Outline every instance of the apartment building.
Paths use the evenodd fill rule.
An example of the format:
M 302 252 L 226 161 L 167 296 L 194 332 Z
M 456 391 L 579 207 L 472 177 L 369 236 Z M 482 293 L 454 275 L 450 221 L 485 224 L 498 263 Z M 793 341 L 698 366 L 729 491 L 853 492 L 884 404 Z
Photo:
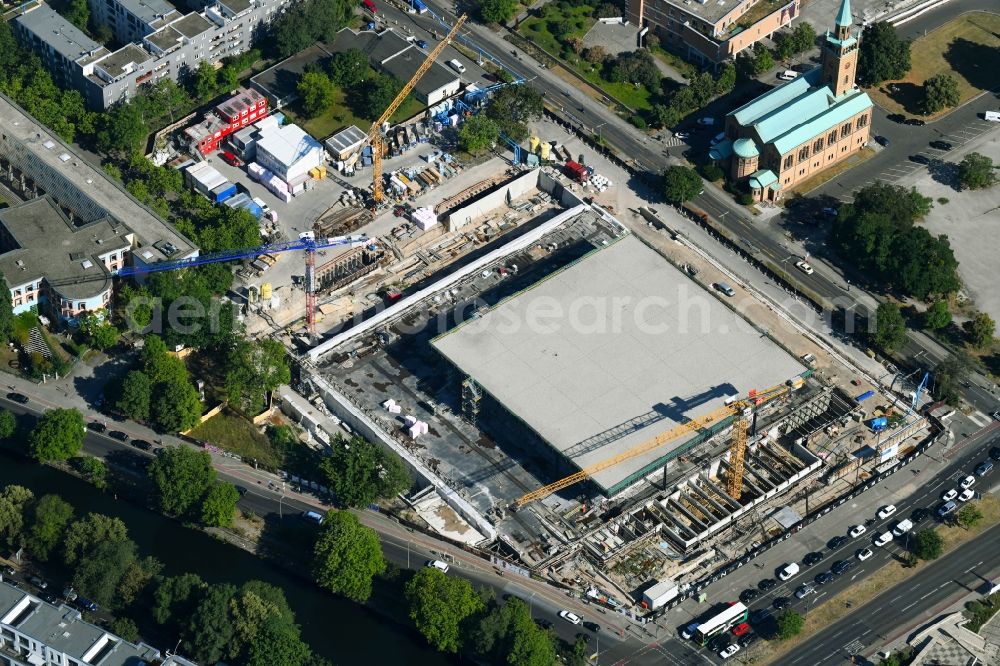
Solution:
M 199 11 L 183 14 L 162 0 L 91 0 L 90 4 L 95 20 L 110 27 L 117 40 L 130 43 L 113 52 L 86 36 L 43 2 L 28 6 L 12 22 L 20 40 L 39 54 L 63 86 L 71 86 L 81 91 L 90 108 L 103 111 L 118 102 L 131 98 L 142 84 L 157 82 L 166 76 L 176 81 L 187 71 L 197 68 L 202 59 L 216 65 L 226 57 L 238 55 L 250 50 L 255 33 L 272 20 L 288 0 L 212 0 Z
M 686 59 L 707 66 L 713 66 L 735 58 L 737 54 L 753 46 L 756 42 L 770 37 L 781 28 L 790 24 L 798 14 L 799 0 L 776 2 L 769 0 L 629 0 L 629 20 L 648 29 L 658 36 L 663 47 L 680 55 Z

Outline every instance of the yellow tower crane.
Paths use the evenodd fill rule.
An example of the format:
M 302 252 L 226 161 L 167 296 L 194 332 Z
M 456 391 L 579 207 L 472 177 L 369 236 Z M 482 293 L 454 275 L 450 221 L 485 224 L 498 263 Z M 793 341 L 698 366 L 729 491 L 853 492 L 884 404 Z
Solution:
M 527 504 L 582 481 L 601 471 L 633 458 L 647 453 L 683 435 L 700 429 L 729 417 L 736 416 L 730 460 L 730 471 L 726 491 L 736 499 L 740 498 L 742 486 L 743 468 L 747 439 L 748 419 L 754 408 L 800 387 L 803 383 L 799 377 L 783 384 L 774 386 L 762 391 L 751 392 L 747 397 L 734 401 L 707 414 L 677 426 L 637 445 L 626 451 L 589 466 L 571 475 L 528 493 L 513 502 L 514 508 L 520 508 Z
M 443 50 L 452 40 L 467 19 L 467 15 L 463 14 L 457 20 L 449 33 L 427 56 L 410 79 L 404 86 L 396 97 L 389 105 L 378 120 L 374 122 L 366 139 L 373 149 L 373 174 L 374 180 L 373 195 L 376 205 L 380 204 L 383 199 L 382 168 L 381 163 L 383 148 L 381 129 L 382 125 L 388 121 L 422 77 L 426 73 Z

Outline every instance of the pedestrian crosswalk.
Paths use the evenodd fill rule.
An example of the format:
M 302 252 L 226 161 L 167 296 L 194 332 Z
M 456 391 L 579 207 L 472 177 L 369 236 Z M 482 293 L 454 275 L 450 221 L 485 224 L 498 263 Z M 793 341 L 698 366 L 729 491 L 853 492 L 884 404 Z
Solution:
M 970 413 L 969 417 L 973 422 L 982 427 L 988 425 L 991 421 L 990 417 L 977 410 Z

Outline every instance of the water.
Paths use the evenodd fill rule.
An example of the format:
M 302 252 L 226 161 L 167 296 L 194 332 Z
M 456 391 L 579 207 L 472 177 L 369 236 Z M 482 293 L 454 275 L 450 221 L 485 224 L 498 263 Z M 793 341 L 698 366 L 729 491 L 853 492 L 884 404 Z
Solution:
M 375 663 L 392 664 L 418 663 L 422 666 L 453 666 L 456 662 L 428 647 L 415 632 L 385 619 L 364 607 L 328 594 L 302 580 L 293 577 L 246 552 L 124 501 L 117 501 L 76 478 L 49 468 L 0 452 L 0 485 L 17 484 L 30 488 L 37 496 L 48 493 L 59 494 L 74 507 L 77 517 L 92 511 L 118 517 L 129 527 L 129 534 L 143 554 L 154 554 L 164 565 L 164 575 L 194 572 L 210 583 L 228 582 L 238 585 L 254 578 L 281 587 L 302 628 L 302 638 L 318 653 L 330 659 L 338 666 Z

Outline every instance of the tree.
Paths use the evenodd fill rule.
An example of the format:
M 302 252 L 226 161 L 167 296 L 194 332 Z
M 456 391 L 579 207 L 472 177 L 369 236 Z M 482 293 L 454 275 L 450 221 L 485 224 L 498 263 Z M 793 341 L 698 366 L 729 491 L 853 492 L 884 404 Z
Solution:
M 101 128 L 98 133 L 97 142 L 99 150 L 121 156 L 140 152 L 144 142 L 149 133 L 149 129 L 138 105 L 133 101 L 121 101 L 101 116 Z
M 24 527 L 25 512 L 34 496 L 31 490 L 18 485 L 7 485 L 0 493 L 0 542 L 15 549 L 21 545 Z
M 259 633 L 254 635 L 248 646 L 246 666 L 270 666 L 275 663 L 290 666 L 303 666 L 311 656 L 310 648 L 299 638 L 298 628 L 293 625 L 268 623 L 264 625 Z
M 189 80 L 189 89 L 191 94 L 195 99 L 203 101 L 207 100 L 215 95 L 218 89 L 216 68 L 207 60 L 201 60 L 195 69 L 190 73 Z
M 379 498 L 391 497 L 409 488 L 412 481 L 404 465 L 397 455 L 356 435 L 349 440 L 339 437 L 331 444 L 330 453 L 320 464 L 320 468 L 329 486 L 338 500 L 348 506 L 356 508 L 367 506 Z
M 308 118 L 314 118 L 331 106 L 336 96 L 336 89 L 328 77 L 322 71 L 312 70 L 303 73 L 297 84 L 297 92 L 303 113 Z
M 202 503 L 201 510 L 201 520 L 203 524 L 213 527 L 228 527 L 232 525 L 235 516 L 236 506 L 240 496 L 234 485 L 230 483 L 216 483 L 207 493 Z
M 105 490 L 108 486 L 108 469 L 103 460 L 90 456 L 82 456 L 77 459 L 77 469 L 99 490 Z
M 932 374 L 935 396 L 953 406 L 958 404 L 960 399 L 959 388 L 966 378 L 972 366 L 972 359 L 962 351 L 945 359 L 936 366 Z
M 976 504 L 966 504 L 956 513 L 956 519 L 959 525 L 966 529 L 973 527 L 980 523 L 984 516 Z
M 214 484 L 216 479 L 216 472 L 212 466 L 209 452 L 199 451 L 186 446 L 162 448 L 161 453 L 149 466 L 147 473 L 155 488 L 160 510 L 170 516 L 190 516 Z
M 932 114 L 949 107 L 957 106 L 961 100 L 957 79 L 947 74 L 937 74 L 924 82 L 924 97 L 922 105 L 924 114 Z
M 240 339 L 232 346 L 227 355 L 226 366 L 226 390 L 229 403 L 252 415 L 259 413 L 264 407 L 266 395 L 281 385 L 289 383 L 292 378 L 285 348 L 279 340 L 267 338 L 255 341 Z
M 541 117 L 543 110 L 543 105 L 540 93 L 530 86 L 507 86 L 495 92 L 484 111 L 485 115 L 496 123 L 500 130 L 514 141 L 523 141 L 528 135 L 527 123 L 534 121 Z
M 777 635 L 780 640 L 787 640 L 797 635 L 802 631 L 804 624 L 804 617 L 792 610 L 787 610 L 777 617 Z
M 72 579 L 74 587 L 82 593 L 102 606 L 109 607 L 117 600 L 116 592 L 120 583 L 130 567 L 137 560 L 137 547 L 133 541 L 127 539 L 122 541 L 104 542 L 96 544 L 87 555 L 78 562 Z
M 935 529 L 925 529 L 916 533 L 912 539 L 912 552 L 919 558 L 925 560 L 930 560 L 938 558 L 943 553 L 944 540 Z
M 163 78 L 151 87 L 148 96 L 150 102 L 167 115 L 170 125 L 174 123 L 178 112 L 191 106 L 193 101 L 187 91 L 170 78 Z M 167 171 L 181 174 L 173 169 L 168 169 Z
M 125 377 L 122 383 L 120 396 L 115 407 L 132 420 L 143 422 L 150 419 L 150 404 L 152 392 L 152 385 L 148 376 L 140 370 L 132 370 Z
M 367 55 L 359 49 L 351 49 L 336 54 L 329 60 L 328 73 L 333 83 L 344 89 L 352 88 L 363 81 L 371 70 Z
M 715 95 L 722 95 L 732 91 L 735 86 L 737 78 L 737 73 L 735 65 L 727 61 L 719 71 L 715 83 Z M 800 25 L 808 25 L 806 22 Z
M 85 430 L 82 414 L 76 409 L 57 408 L 47 411 L 39 418 L 28 439 L 31 455 L 40 462 L 69 459 L 77 455 L 82 447 Z
M 13 437 L 17 429 L 17 423 L 16 418 L 13 413 L 6 409 L 0 409 L 0 440 L 5 440 Z
M 128 606 L 135 602 L 149 584 L 162 570 L 163 566 L 161 562 L 154 557 L 149 556 L 133 561 L 127 568 L 116 589 L 116 601 L 123 606 Z
M 320 586 L 358 602 L 366 601 L 370 597 L 373 577 L 385 570 L 386 566 L 376 533 L 360 523 L 354 514 L 343 510 L 327 514 L 314 548 L 313 571 L 316 581 Z
M 153 620 L 160 624 L 165 624 L 173 618 L 187 618 L 192 614 L 203 592 L 207 589 L 207 585 L 197 574 L 187 573 L 177 576 L 165 578 L 160 581 L 153 593 L 153 601 L 151 609 Z
M 866 86 L 876 86 L 887 80 L 899 80 L 906 76 L 911 67 L 910 56 L 910 41 L 900 39 L 893 25 L 884 21 L 869 24 L 863 31 L 860 45 L 857 75 L 859 82 Z
M 165 382 L 158 387 L 157 394 L 151 405 L 151 412 L 155 426 L 159 432 L 185 432 L 200 423 L 202 408 L 197 390 L 188 380 Z
M 470 631 L 468 641 L 473 652 L 484 662 L 498 666 L 548 666 L 556 662 L 556 653 L 552 636 L 533 621 L 527 604 L 519 598 L 513 598 L 501 605 L 491 602 L 490 609 L 480 620 L 477 626 Z
M 757 49 L 754 59 L 754 71 L 755 75 L 759 75 L 770 70 L 775 65 L 773 57 L 770 50 L 760 45 Z
M 481 612 L 486 607 L 483 601 L 466 579 L 448 577 L 438 569 L 426 567 L 417 572 L 405 586 L 405 596 L 409 605 L 409 615 L 414 621 L 418 631 L 427 639 L 429 644 L 438 651 L 456 653 L 461 645 L 461 626 L 471 617 Z
M 136 623 L 131 619 L 127 617 L 118 617 L 111 623 L 111 631 L 124 640 L 133 643 L 139 640 L 139 632 Z
M 607 52 L 601 45 L 597 45 L 586 48 L 583 54 L 584 59 L 589 63 L 596 65 L 602 64 L 609 57 Z
M 238 660 L 246 655 L 247 649 L 268 625 L 275 627 L 289 627 L 298 638 L 298 629 L 294 623 L 295 619 L 281 588 L 253 579 L 244 584 L 230 602 L 230 611 L 233 628 L 232 648 L 229 653 L 229 658 Z
M 872 341 L 880 348 L 890 352 L 898 348 L 906 340 L 906 326 L 899 307 L 895 302 L 884 302 L 879 304 L 875 317 L 875 329 Z
M 967 154 L 959 165 L 959 181 L 962 189 L 981 189 L 990 187 L 996 183 L 997 177 L 992 159 L 977 152 Z
M 505 23 L 512 18 L 517 7 L 517 0 L 481 0 L 479 4 L 479 10 L 481 18 L 487 23 Z
M 677 205 L 690 200 L 699 195 L 703 188 L 703 183 L 697 172 L 690 168 L 676 165 L 667 168 L 664 173 L 664 193 L 668 202 Z
M 69 0 L 68 5 L 63 13 L 64 17 L 82 31 L 87 32 L 90 18 L 90 11 L 89 6 L 86 0 Z
M 61 540 L 66 529 L 73 517 L 73 507 L 59 496 L 52 494 L 43 495 L 33 506 L 31 512 L 30 527 L 26 534 L 25 544 L 34 559 L 41 562 L 46 562 Z
M 499 135 L 499 129 L 494 121 L 488 117 L 480 114 L 469 118 L 464 122 L 458 134 L 459 147 L 470 154 L 477 155 L 491 149 L 495 144 Z
M 934 331 L 946 328 L 951 323 L 952 318 L 947 301 L 942 299 L 934 302 L 924 314 L 923 322 L 925 328 Z
M 970 337 L 972 344 L 978 348 L 985 348 L 992 344 L 995 330 L 995 322 L 987 313 L 979 312 L 970 320 L 963 323 L 963 328 Z
M 102 351 L 112 348 L 117 344 L 120 336 L 120 331 L 112 324 L 110 320 L 104 317 L 99 317 L 95 312 L 88 312 L 81 320 L 79 324 L 80 331 L 85 335 L 92 346 Z
M 384 111 L 400 92 L 402 85 L 395 77 L 381 74 L 375 74 L 356 88 L 352 97 L 354 101 L 354 110 L 362 117 L 373 120 L 379 118 Z
M 231 619 L 230 604 L 236 592 L 235 586 L 228 584 L 217 584 L 209 587 L 200 600 L 195 610 L 185 621 L 182 633 L 184 649 L 199 661 L 205 663 L 217 663 L 229 653 L 234 631 Z
M 67 566 L 73 566 L 88 555 L 98 544 L 116 542 L 123 542 L 128 540 L 127 526 L 119 519 L 96 513 L 89 513 L 83 518 L 73 522 L 66 528 L 63 544 L 64 550 L 64 561 Z
M 15 318 L 13 312 L 10 290 L 6 290 L 6 293 L 0 294 L 0 342 L 6 343 L 11 340 L 14 332 L 14 322 Z M 0 280 L 4 280 L 2 272 L 0 273 Z

